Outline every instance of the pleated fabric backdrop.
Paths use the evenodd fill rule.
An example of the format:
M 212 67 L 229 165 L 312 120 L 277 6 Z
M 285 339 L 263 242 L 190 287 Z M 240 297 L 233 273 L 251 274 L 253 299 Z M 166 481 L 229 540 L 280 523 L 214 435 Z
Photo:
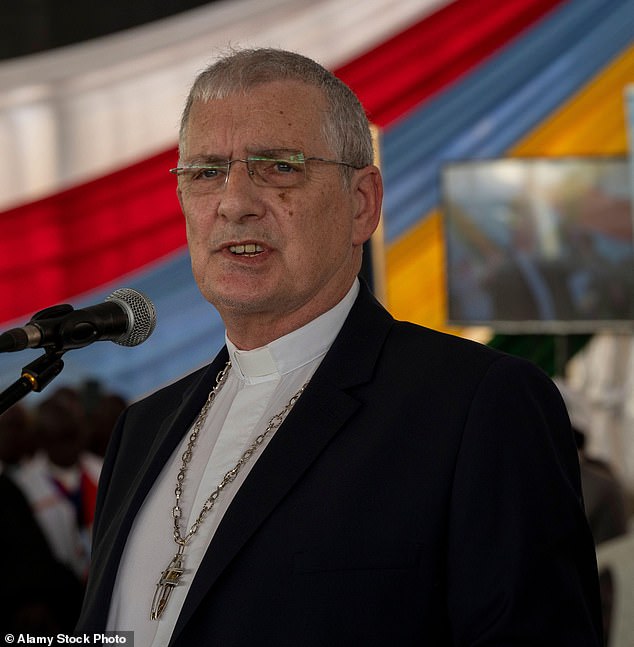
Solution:
M 33 312 L 60 301 L 79 306 L 99 302 L 116 287 L 130 286 L 144 291 L 155 303 L 160 321 L 151 340 L 132 350 L 104 342 L 66 355 L 66 370 L 55 383 L 76 383 L 91 378 L 134 399 L 209 361 L 223 341 L 223 327 L 216 312 L 201 298 L 192 280 L 173 178 L 166 170 L 175 163 L 178 120 L 186 90 L 196 74 L 223 46 L 269 45 L 291 48 L 318 59 L 341 77 L 358 93 L 379 133 L 379 149 L 386 185 L 384 228 L 386 304 L 395 316 L 438 328 L 445 328 L 444 255 L 439 200 L 439 169 L 446 160 L 507 156 L 627 153 L 624 88 L 634 81 L 634 3 L 624 0 L 513 0 L 458 0 L 454 2 L 393 0 L 314 0 L 237 0 L 222 2 L 94 42 L 0 64 L 0 145 L 5 153 L 0 164 L 0 329 L 25 323 Z M 0 360 L 0 388 L 18 377 L 21 366 L 35 358 L 37 351 L 26 351 Z

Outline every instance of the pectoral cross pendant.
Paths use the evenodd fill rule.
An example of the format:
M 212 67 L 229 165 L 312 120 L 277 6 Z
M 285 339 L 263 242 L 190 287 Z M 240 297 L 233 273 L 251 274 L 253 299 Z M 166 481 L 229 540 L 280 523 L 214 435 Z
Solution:
M 159 581 L 156 586 L 156 590 L 153 599 L 150 616 L 150 620 L 159 620 L 162 615 L 171 595 L 173 589 L 177 586 L 182 575 L 185 571 L 183 567 L 183 555 L 185 544 L 180 544 L 178 551 L 172 559 L 165 570 L 161 574 Z

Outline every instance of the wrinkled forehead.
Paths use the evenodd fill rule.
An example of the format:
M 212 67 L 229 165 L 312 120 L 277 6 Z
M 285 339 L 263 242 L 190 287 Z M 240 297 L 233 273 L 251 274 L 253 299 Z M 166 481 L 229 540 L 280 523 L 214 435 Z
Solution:
M 195 100 L 191 106 L 188 120 L 181 139 L 181 155 L 199 154 L 202 148 L 218 147 L 228 149 L 226 153 L 257 147 L 274 148 L 285 148 L 310 152 L 314 154 L 325 154 L 331 152 L 325 137 L 325 125 L 328 113 L 326 100 L 320 90 L 307 84 L 294 81 L 278 81 L 256 85 L 248 90 L 238 90 L 221 97 Z

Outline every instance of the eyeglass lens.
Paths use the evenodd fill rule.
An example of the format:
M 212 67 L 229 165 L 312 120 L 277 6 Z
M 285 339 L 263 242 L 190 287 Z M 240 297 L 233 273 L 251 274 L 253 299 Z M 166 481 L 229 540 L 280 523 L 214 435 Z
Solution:
M 303 159 L 286 159 L 258 157 L 251 157 L 244 160 L 240 159 L 233 160 L 223 163 L 204 165 L 193 167 L 183 167 L 177 170 L 179 182 L 184 189 L 192 193 L 207 193 L 220 190 L 228 180 L 232 165 L 239 161 L 246 164 L 249 175 L 254 183 L 259 186 L 269 186 L 277 188 L 289 188 L 301 185 L 305 179 L 305 164 Z

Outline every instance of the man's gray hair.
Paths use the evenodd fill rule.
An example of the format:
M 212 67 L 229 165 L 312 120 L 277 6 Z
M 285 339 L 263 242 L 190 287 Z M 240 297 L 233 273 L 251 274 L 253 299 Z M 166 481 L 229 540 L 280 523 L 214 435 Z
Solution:
M 297 53 L 271 48 L 258 48 L 234 51 L 220 58 L 198 75 L 190 91 L 181 119 L 180 136 L 181 156 L 191 109 L 194 102 L 224 98 L 230 95 L 246 91 L 262 83 L 284 80 L 295 80 L 316 87 L 322 91 L 328 106 L 322 126 L 325 140 L 339 159 L 359 168 L 373 164 L 372 138 L 366 114 L 359 100 L 349 87 L 329 71 L 311 59 Z

